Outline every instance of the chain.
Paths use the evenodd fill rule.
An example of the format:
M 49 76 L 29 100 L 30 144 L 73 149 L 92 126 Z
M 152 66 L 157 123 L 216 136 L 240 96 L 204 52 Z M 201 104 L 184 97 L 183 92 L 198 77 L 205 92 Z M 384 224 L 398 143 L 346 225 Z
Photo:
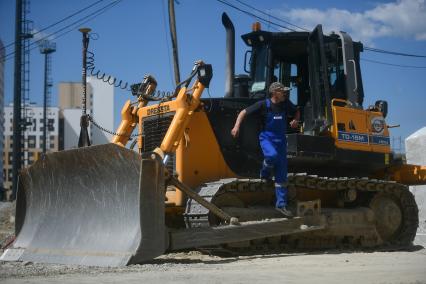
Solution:
M 90 122 L 92 122 L 92 124 L 102 131 L 110 134 L 116 136 L 120 136 L 132 138 L 137 137 L 143 135 L 141 134 L 134 134 L 128 135 L 115 132 L 107 129 L 98 124 L 88 113 L 87 116 Z

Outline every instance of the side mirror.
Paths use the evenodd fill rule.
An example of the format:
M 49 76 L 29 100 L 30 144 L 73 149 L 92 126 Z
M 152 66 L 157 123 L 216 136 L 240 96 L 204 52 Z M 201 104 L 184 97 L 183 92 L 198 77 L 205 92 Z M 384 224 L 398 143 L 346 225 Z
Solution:
M 386 118 L 388 111 L 388 102 L 383 100 L 379 100 L 375 102 L 375 107 L 378 111 L 382 112 L 384 118 Z
M 249 74 L 250 74 L 250 68 L 252 56 L 252 52 L 251 50 L 247 50 L 245 53 L 244 60 L 244 71 Z M 250 56 L 248 60 L 248 58 L 249 54 Z

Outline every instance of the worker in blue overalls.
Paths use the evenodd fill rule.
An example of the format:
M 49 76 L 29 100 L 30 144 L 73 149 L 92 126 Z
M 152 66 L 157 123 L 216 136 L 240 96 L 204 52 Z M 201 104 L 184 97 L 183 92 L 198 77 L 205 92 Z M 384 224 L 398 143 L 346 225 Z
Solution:
M 264 155 L 264 159 L 260 174 L 260 178 L 266 182 L 270 181 L 273 171 L 275 178 L 275 183 L 276 209 L 287 217 L 292 217 L 292 213 L 287 206 L 287 142 L 286 137 L 287 121 L 287 117 L 290 116 L 294 118 L 290 123 L 290 127 L 297 128 L 299 124 L 300 113 L 295 105 L 289 100 L 290 88 L 286 87 L 278 82 L 273 82 L 269 88 L 270 98 L 256 102 L 239 113 L 231 133 L 234 138 L 238 136 L 241 123 L 247 115 L 249 115 L 260 112 L 264 119 L 263 124 L 263 128 L 259 135 L 259 142 Z

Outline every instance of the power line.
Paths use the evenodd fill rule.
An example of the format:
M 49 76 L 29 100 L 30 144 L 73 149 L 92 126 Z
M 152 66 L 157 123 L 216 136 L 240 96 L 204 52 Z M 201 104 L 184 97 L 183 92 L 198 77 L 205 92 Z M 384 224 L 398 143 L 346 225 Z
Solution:
M 420 55 L 404 53 L 401 52 L 389 51 L 381 49 L 373 48 L 365 46 L 364 47 L 365 50 L 374 52 L 387 54 L 400 56 L 413 57 L 422 58 L 426 58 L 426 55 Z
M 421 66 L 405 65 L 395 64 L 384 62 L 368 59 L 361 58 L 362 61 L 364 61 L 379 64 L 391 66 L 406 68 L 426 69 L 426 66 Z
M 108 5 L 98 10 L 98 12 L 89 18 L 83 21 L 78 23 L 73 27 L 66 31 L 60 34 L 55 36 L 55 39 L 59 38 L 69 33 L 70 32 L 75 31 L 76 28 L 81 25 L 91 21 L 97 17 L 101 15 L 115 6 L 120 2 L 123 0 L 117 0 L 114 2 L 110 4 L 112 5 Z
M 267 19 L 263 18 L 248 11 L 242 9 L 223 0 L 215 0 L 225 5 L 235 9 L 241 12 L 251 16 L 255 18 L 259 19 L 270 24 L 275 25 L 282 28 L 295 32 L 296 30 L 293 29 L 288 27 L 271 21 Z
M 75 29 L 75 26 L 77 26 L 92 20 L 98 16 L 102 14 L 122 1 L 123 0 L 116 0 L 112 2 L 93 12 L 89 14 L 58 30 L 48 35 L 43 37 L 38 40 L 31 43 L 30 46 L 36 45 L 36 44 L 53 36 L 56 38 L 58 38 L 70 32 Z M 15 50 L 5 56 L 5 61 L 12 59 L 14 54 L 15 54 Z M 57 34 L 65 30 L 72 26 L 72 28 L 58 35 Z M 36 46 L 32 48 L 31 47 L 30 51 L 38 47 Z
M 30 46 L 35 45 L 42 41 L 47 39 L 52 36 L 54 36 L 58 33 L 72 26 L 76 25 L 80 25 L 83 23 L 88 22 L 84 20 L 94 15 L 96 16 L 90 19 L 92 19 L 103 13 L 110 8 L 116 5 L 117 3 L 123 1 L 121 0 L 114 0 L 116 1 L 110 3 L 95 11 L 85 16 L 62 28 L 31 43 Z M 10 53 L 5 56 L 5 61 L 6 61 L 12 58 L 15 53 L 15 51 Z M 69 31 L 62 34 L 61 35 L 68 33 L 70 30 Z M 33 50 L 35 48 L 33 48 L 29 50 Z
M 98 1 L 81 9 L 66 17 L 44 28 L 32 34 L 32 36 L 33 36 L 46 30 L 63 22 L 88 9 L 89 9 L 94 6 L 101 2 L 106 1 L 104 0 L 98 0 Z M 5 49 L 15 44 L 15 41 L 4 46 L 2 49 Z
M 281 27 L 291 31 L 295 31 L 295 30 L 263 18 L 256 15 L 252 13 L 239 8 L 229 3 L 224 0 L 215 0 L 221 3 L 237 10 L 241 12 L 261 20 L 267 23 Z M 393 55 L 400 56 L 412 57 L 421 58 L 426 58 L 426 55 L 422 55 L 412 54 L 400 52 L 391 51 L 364 46 L 364 49 L 367 51 Z M 234 0 L 239 3 L 256 11 L 272 18 L 286 23 L 290 25 L 309 32 L 310 31 L 305 28 L 298 26 L 280 18 L 270 15 L 251 5 L 247 4 L 240 0 Z M 406 67 L 410 67 L 410 65 L 402 65 L 401 67 L 405 66 Z M 413 68 L 417 68 L 419 66 L 412 66 Z M 388 63 L 384 63 L 382 64 L 388 65 Z M 393 65 L 398 66 L 398 63 Z M 380 64 L 379 61 L 376 62 Z M 424 67 L 419 67 L 422 68 Z
M 301 27 L 285 20 L 272 15 L 265 12 L 255 7 L 243 2 L 244 1 L 238 0 L 234 0 L 241 4 L 260 13 L 270 17 L 277 20 L 285 23 L 292 26 L 305 31 L 309 31 L 308 29 Z

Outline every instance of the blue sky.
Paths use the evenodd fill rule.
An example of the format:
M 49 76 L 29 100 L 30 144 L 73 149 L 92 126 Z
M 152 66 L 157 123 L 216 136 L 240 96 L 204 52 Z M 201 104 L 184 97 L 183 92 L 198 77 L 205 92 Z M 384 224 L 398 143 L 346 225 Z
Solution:
M 318 23 L 323 24 L 325 32 L 343 30 L 351 34 L 354 40 L 359 40 L 371 47 L 416 54 L 426 55 L 426 0 L 374 1 L 266 1 L 244 0 L 244 2 L 272 15 L 311 30 Z M 85 24 L 98 34 L 98 39 L 90 42 L 89 49 L 95 52 L 96 66 L 104 72 L 131 83 L 139 82 L 145 74 L 152 74 L 158 80 L 160 90 L 173 90 L 173 80 L 166 0 L 122 0 L 108 11 Z M 211 97 L 224 96 L 225 33 L 221 23 L 221 12 L 227 12 L 236 28 L 236 73 L 243 73 L 242 69 L 245 47 L 239 36 L 249 31 L 255 19 L 214 0 L 180 0 L 175 4 L 181 71 L 181 77 L 188 75 L 195 60 L 201 59 L 213 65 L 214 75 L 210 90 Z M 362 74 L 366 98 L 364 108 L 380 99 L 389 101 L 388 124 L 401 124 L 400 128 L 391 129 L 392 136 L 405 138 L 419 128 L 426 126 L 426 93 L 425 89 L 426 69 L 403 68 L 383 65 L 362 61 Z M 81 81 L 81 36 L 76 25 L 73 31 L 55 40 L 58 49 L 53 55 L 53 73 L 52 106 L 57 104 L 58 81 Z M 96 1 L 69 0 L 32 0 L 28 18 L 34 22 L 34 29 L 39 30 Z M 30 75 L 31 87 L 31 101 L 42 103 L 44 60 L 37 47 L 31 53 Z M 5 45 L 14 41 L 14 31 L 15 1 L 0 0 L 0 37 Z M 413 58 L 384 55 L 365 51 L 361 58 L 405 65 L 426 66 L 426 58 Z M 5 104 L 12 102 L 13 84 L 13 59 L 6 61 L 5 86 Z M 75 17 L 62 24 L 45 31 L 45 36 L 114 1 L 105 0 L 86 12 Z M 129 93 L 116 89 L 115 118 L 117 124 L 122 103 L 131 97 Z M 226 0 L 232 4 L 255 13 L 235 0 Z M 278 31 L 274 27 L 263 24 L 264 30 Z M 6 49 L 6 55 L 13 51 L 13 47 Z

